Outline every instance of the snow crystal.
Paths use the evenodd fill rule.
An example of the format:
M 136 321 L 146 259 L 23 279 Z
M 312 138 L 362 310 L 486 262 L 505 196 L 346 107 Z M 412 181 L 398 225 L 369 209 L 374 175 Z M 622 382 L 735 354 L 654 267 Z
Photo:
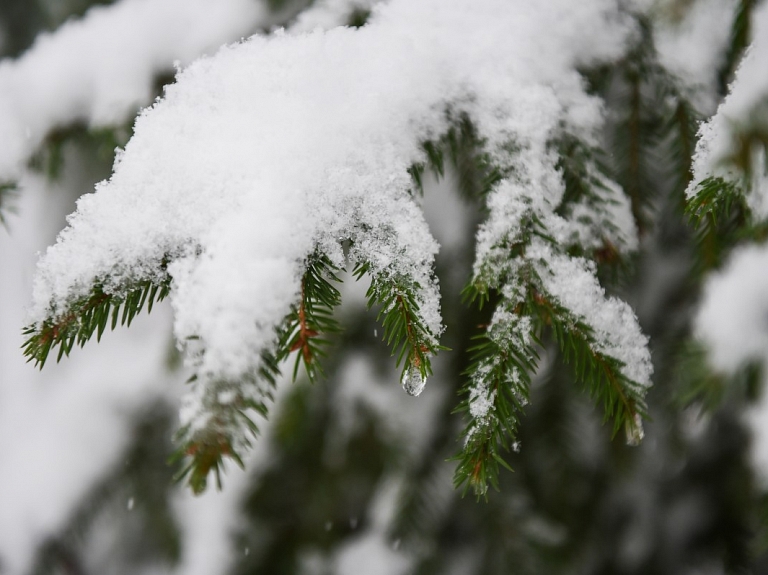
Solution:
M 476 384 L 470 388 L 469 407 L 470 414 L 474 420 L 484 420 L 493 406 L 496 395 L 496 390 L 489 390 L 489 386 L 490 382 L 486 379 L 477 378 Z

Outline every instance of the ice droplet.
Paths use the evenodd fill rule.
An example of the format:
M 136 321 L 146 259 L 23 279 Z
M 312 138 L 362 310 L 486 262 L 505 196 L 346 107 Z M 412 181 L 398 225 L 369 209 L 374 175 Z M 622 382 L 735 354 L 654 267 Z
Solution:
M 127 508 L 130 512 L 133 508 L 135 503 L 135 501 L 133 497 L 130 497 L 127 502 Z
M 625 426 L 625 430 L 627 438 L 627 444 L 631 446 L 638 446 L 644 437 L 644 430 L 642 420 L 639 414 L 635 413 L 633 420 L 627 420 Z
M 401 382 L 403 388 L 409 395 L 416 396 L 420 395 L 423 390 L 426 383 L 426 378 L 422 376 L 420 371 L 416 366 L 411 366 L 404 371 Z

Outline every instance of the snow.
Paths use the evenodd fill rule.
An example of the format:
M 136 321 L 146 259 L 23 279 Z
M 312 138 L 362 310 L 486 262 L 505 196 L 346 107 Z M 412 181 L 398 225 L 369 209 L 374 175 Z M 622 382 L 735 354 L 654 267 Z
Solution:
M 666 70 L 678 78 L 680 87 L 685 97 L 691 99 L 694 106 L 700 113 L 710 115 L 714 110 L 718 99 L 717 72 L 722 68 L 730 39 L 731 29 L 737 6 L 737 0 L 698 0 L 686 3 L 682 9 L 683 13 L 678 15 L 672 13 L 680 9 L 681 3 L 669 0 L 656 9 L 661 15 L 654 20 L 654 35 L 659 61 Z
M 749 361 L 767 360 L 768 340 L 768 250 L 763 246 L 747 246 L 735 250 L 724 269 L 709 276 L 704 287 L 702 302 L 695 321 L 695 333 L 705 344 L 709 352 L 708 357 L 713 367 L 725 373 L 732 373 Z
M 154 95 L 154 82 L 159 74 L 168 73 L 227 42 L 252 32 L 264 16 L 265 9 L 257 2 L 246 0 L 122 0 L 109 6 L 92 8 L 82 19 L 69 21 L 54 32 L 39 35 L 32 47 L 18 59 L 0 61 L 0 155 L 0 181 L 16 180 L 25 164 L 51 130 L 82 121 L 92 127 L 119 125 L 130 120 L 141 106 L 148 104 Z
M 296 34 L 310 32 L 319 29 L 327 30 L 346 23 L 350 16 L 356 12 L 368 12 L 382 0 L 318 0 L 307 9 L 301 12 L 290 27 L 290 33 Z
M 355 575 L 363 572 L 369 575 L 405 574 L 414 568 L 413 561 L 400 549 L 399 540 L 390 541 L 387 532 L 393 521 L 397 506 L 397 499 L 401 486 L 399 480 L 390 480 L 380 485 L 371 504 L 371 526 L 364 533 L 340 547 L 335 556 L 333 572 L 342 575 Z
M 648 338 L 642 334 L 634 312 L 627 303 L 615 297 L 606 297 L 604 290 L 598 283 L 592 262 L 578 258 L 571 258 L 555 253 L 545 242 L 535 242 L 530 251 L 530 259 L 537 263 L 537 272 L 546 291 L 579 320 L 592 328 L 597 344 L 597 351 L 623 362 L 621 371 L 626 378 L 644 387 L 650 386 L 653 368 L 648 347 Z
M 447 129 L 446 109 L 469 113 L 489 142 L 489 150 L 508 166 L 510 141 L 522 151 L 513 166 L 526 171 L 529 189 L 512 193 L 547 205 L 540 209 L 551 212 L 563 190 L 546 144 L 564 128 L 590 141 L 594 140 L 602 115 L 599 101 L 585 94 L 576 66 L 619 55 L 631 27 L 622 21 L 613 1 L 597 0 L 577 4 L 558 0 L 543 5 L 495 0 L 443 2 L 397 0 L 376 7 L 370 23 L 361 29 L 338 28 L 301 35 L 256 36 L 199 60 L 181 72 L 163 98 L 137 118 L 134 137 L 119 156 L 111 179 L 80 200 L 66 231 L 40 261 L 30 318 L 33 323 L 62 313 L 97 280 L 116 293 L 136 280 L 157 279 L 160 260 L 170 255 L 176 338 L 182 343 L 195 336 L 205 353 L 192 354 L 191 363 L 202 376 L 198 388 L 218 379 L 236 379 L 258 368 L 259 352 L 272 344 L 275 329 L 299 294 L 304 260 L 318 246 L 340 263 L 339 239 L 353 239 L 352 260 L 371 262 L 373 273 L 392 278 L 404 277 L 421 287 L 416 296 L 424 323 L 435 339 L 442 332 L 437 285 L 431 270 L 437 247 L 412 196 L 407 167 L 422 158 L 419 143 Z M 198 389 L 187 404 L 185 424 L 205 425 L 205 390 Z M 558 222 L 561 234 L 573 235 L 566 222 Z M 489 238 L 499 237 L 492 214 Z M 584 36 L 585 28 L 602 31 Z
M 51 217 L 62 217 L 66 196 L 61 186 L 48 187 L 40 178 L 28 176 L 22 181 L 25 191 L 18 200 L 19 216 L 9 217 L 10 234 L 0 227 L 0 381 L 0 451 L 4 455 L 0 483 L 0 561 L 8 574 L 27 573 L 33 554 L 41 540 L 63 528 L 71 514 L 95 483 L 118 461 L 129 441 L 132 420 L 138 410 L 153 402 L 171 399 L 164 384 L 174 380 L 165 371 L 165 357 L 171 335 L 170 308 L 160 305 L 151 317 L 138 317 L 132 329 L 105 337 L 97 348 L 74 351 L 68 362 L 48 366 L 42 372 L 31 367 L 19 352 L 23 339 L 19 329 L 23 321 L 23 302 L 27 302 L 34 269 L 34 253 L 50 240 L 40 231 L 51 229 Z
M 743 131 L 749 127 L 764 127 L 768 121 L 768 110 L 765 105 L 768 94 L 768 76 L 764 73 L 768 62 L 768 5 L 762 4 L 753 11 L 752 34 L 753 40 L 736 72 L 735 78 L 730 87 L 730 92 L 713 117 L 701 125 L 693 165 L 693 180 L 687 192 L 689 198 L 696 194 L 699 183 L 709 177 L 717 177 L 739 184 L 745 183 L 744 177 L 729 160 L 737 151 Z M 756 217 L 763 218 L 768 217 L 768 177 L 763 154 L 755 151 L 753 155 L 754 167 L 748 186 L 747 200 Z

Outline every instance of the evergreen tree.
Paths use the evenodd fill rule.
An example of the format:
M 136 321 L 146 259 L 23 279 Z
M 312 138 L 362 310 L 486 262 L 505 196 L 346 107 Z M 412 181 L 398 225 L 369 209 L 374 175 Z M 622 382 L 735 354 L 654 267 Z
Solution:
M 0 94 L 48 66 L 53 53 L 113 30 L 146 25 L 148 15 L 169 17 L 151 58 L 129 41 L 122 46 L 138 63 L 127 86 L 98 83 L 98 74 L 117 65 L 100 55 L 70 74 L 97 87 L 85 96 L 70 89 L 40 103 L 31 129 L 22 113 L 0 115 L 12 142 L 0 151 L 0 213 L 14 234 L 10 205 L 21 203 L 34 170 L 61 181 L 76 146 L 84 158 L 120 146 L 110 178 L 80 200 L 65 229 L 39 262 L 22 352 L 41 368 L 140 316 L 168 298 L 173 303 L 175 346 L 169 371 L 190 378 L 182 400 L 155 393 L 130 417 L 132 433 L 58 525 L 35 534 L 44 541 L 7 568 L 35 572 L 152 572 L 160 566 L 183 572 L 586 573 L 760 572 L 765 550 L 765 494 L 743 417 L 759 399 L 766 337 L 763 288 L 768 90 L 768 7 L 756 2 L 584 2 L 420 1 L 284 3 L 186 3 L 184 28 L 174 0 L 122 1 L 68 25 L 24 51 L 11 41 L 8 53 L 22 55 L 0 67 Z M 195 549 L 206 521 L 190 498 L 175 509 L 172 472 L 223 519 L 208 526 L 230 551 Z M 171 73 L 165 66 L 262 28 L 261 33 Z M 162 94 L 128 129 L 136 106 Z M 195 41 L 174 42 L 178 28 Z

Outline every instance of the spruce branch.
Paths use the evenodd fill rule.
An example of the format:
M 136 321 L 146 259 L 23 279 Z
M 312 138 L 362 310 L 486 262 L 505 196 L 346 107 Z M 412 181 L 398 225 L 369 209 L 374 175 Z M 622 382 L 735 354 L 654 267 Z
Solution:
M 605 353 L 601 342 L 591 326 L 557 302 L 556 298 L 546 292 L 532 266 L 523 263 L 525 283 L 515 291 L 517 297 L 504 299 L 486 333 L 477 336 L 478 344 L 472 348 L 473 360 L 467 372 L 469 379 L 461 391 L 466 397 L 456 410 L 471 416 L 464 431 L 465 447 L 456 458 L 459 462 L 454 479 L 457 488 L 463 486 L 464 494 L 471 487 L 477 496 L 486 496 L 488 484 L 498 489 L 499 466 L 509 469 L 509 465 L 502 456 L 516 440 L 520 418 L 528 401 L 531 375 L 536 371 L 539 357 L 537 349 L 548 333 L 555 340 L 566 362 L 572 365 L 577 382 L 585 386 L 589 394 L 603 409 L 604 421 L 612 420 L 612 432 L 614 436 L 623 429 L 630 444 L 638 444 L 643 435 L 641 419 L 647 415 L 643 396 L 645 388 L 623 374 L 621 361 Z
M 401 383 L 405 391 L 411 395 L 420 395 L 427 378 L 432 372 L 430 357 L 445 348 L 439 345 L 435 335 L 430 332 L 420 314 L 417 296 L 420 286 L 407 277 L 389 274 L 385 271 L 373 275 L 366 295 L 368 308 L 381 307 L 376 320 L 381 322 L 384 329 L 383 339 L 392 350 L 392 355 L 396 357 L 396 367 L 403 365 L 401 376 Z M 358 280 L 364 275 L 373 271 L 370 262 L 363 262 L 356 265 L 353 274 Z
M 685 209 L 689 223 L 695 231 L 698 250 L 697 255 L 699 272 L 718 267 L 733 247 L 744 242 L 764 242 L 768 237 L 768 221 L 755 219 L 746 197 L 743 184 L 717 177 L 709 177 L 698 183 L 694 194 L 688 199 Z
M 606 84 L 605 96 L 609 101 L 613 99 L 620 109 L 625 111 L 615 124 L 611 135 L 616 179 L 626 192 L 631 202 L 633 216 L 641 238 L 649 231 L 654 205 L 660 168 L 669 157 L 668 153 L 659 149 L 664 139 L 672 134 L 676 112 L 693 111 L 692 107 L 682 93 L 679 80 L 662 65 L 655 47 L 654 28 L 648 16 L 638 16 L 639 33 L 635 45 L 610 73 L 612 81 Z M 675 134 L 674 138 L 689 137 L 690 120 L 682 116 L 677 121 L 684 121 L 686 133 Z M 677 140 L 676 145 L 689 145 L 690 141 Z M 689 156 L 677 164 L 690 162 Z M 678 109 L 678 103 L 684 103 L 685 109 Z M 687 178 L 687 169 L 683 168 L 683 175 Z
M 536 293 L 533 298 L 536 303 L 532 311 L 539 314 L 539 326 L 549 325 L 566 363 L 572 364 L 578 382 L 587 387 L 590 396 L 597 402 L 602 404 L 604 421 L 612 420 L 614 437 L 621 429 L 625 430 L 628 444 L 637 445 L 643 438 L 642 417 L 646 417 L 646 407 L 643 397 L 644 387 L 638 383 L 631 380 L 622 373 L 623 362 L 603 352 L 601 343 L 591 327 L 557 302 L 550 295 Z
M 487 142 L 481 137 L 468 115 L 463 113 L 457 114 L 449 109 L 445 112 L 450 127 L 439 139 L 426 141 L 422 146 L 424 160 L 413 164 L 408 170 L 414 182 L 416 191 L 423 196 L 423 176 L 428 167 L 438 179 L 444 177 L 447 160 L 454 169 L 460 194 L 467 199 L 484 199 L 492 189 L 505 175 L 505 171 L 495 165 L 485 147 Z
M 672 142 L 671 156 L 678 166 L 679 182 L 677 188 L 683 191 L 687 188 L 692 178 L 692 159 L 694 154 L 698 127 L 701 118 L 688 100 L 679 96 L 675 98 L 677 102 L 672 119 L 669 123 L 670 131 L 675 137 L 670 138 Z
M 277 347 L 277 359 L 282 362 L 290 353 L 298 351 L 293 371 L 293 380 L 297 377 L 300 363 L 304 364 L 307 375 L 312 383 L 323 374 L 320 359 L 326 356 L 324 349 L 330 342 L 322 336 L 341 332 L 339 324 L 333 316 L 334 310 L 341 302 L 341 294 L 330 282 L 341 282 L 336 274 L 340 271 L 327 256 L 315 253 L 308 260 L 306 270 L 302 278 L 300 301 L 291 312 L 286 321 L 288 327 L 282 330 Z
M 751 41 L 751 24 L 752 14 L 754 9 L 758 3 L 758 0 L 739 0 L 736 9 L 731 27 L 730 38 L 728 49 L 721 68 L 718 75 L 720 92 L 724 95 L 728 93 L 728 87 L 732 79 L 744 51 Z
M 118 324 L 129 326 L 146 305 L 150 313 L 155 302 L 164 300 L 170 294 L 170 277 L 166 275 L 159 280 L 151 280 L 147 279 L 134 282 L 131 286 L 114 293 L 105 291 L 103 281 L 96 282 L 92 288 L 90 295 L 73 302 L 63 314 L 52 314 L 50 318 L 39 324 L 27 326 L 22 332 L 27 338 L 22 347 L 25 356 L 42 370 L 50 352 L 58 346 L 57 362 L 66 354 L 68 356 L 76 343 L 81 347 L 95 334 L 99 342 L 108 324 L 113 331 Z
M 330 342 L 322 336 L 340 332 L 340 327 L 333 316 L 334 308 L 341 303 L 341 294 L 330 282 L 341 282 L 336 274 L 339 270 L 327 256 L 315 251 L 307 260 L 305 272 L 302 277 L 300 298 L 276 330 L 274 349 L 261 352 L 258 372 L 243 375 L 240 381 L 219 381 L 207 382 L 202 392 L 201 411 L 206 414 L 205 424 L 196 427 L 189 423 L 178 431 L 177 438 L 181 443 L 171 462 L 186 461 L 176 477 L 180 481 L 185 479 L 194 493 L 202 493 L 207 487 L 209 474 L 213 473 L 217 487 L 221 489 L 221 475 L 226 458 L 243 467 L 242 453 L 251 446 L 251 439 L 259 436 L 259 429 L 252 416 L 258 414 L 265 418 L 269 415 L 267 402 L 272 400 L 276 381 L 280 374 L 280 364 L 296 351 L 296 359 L 292 374 L 293 381 L 297 378 L 299 365 L 303 363 L 310 381 L 314 381 L 323 374 L 320 361 L 325 355 L 325 348 Z M 198 386 L 197 376 L 192 377 L 190 383 Z
M 243 375 L 238 381 L 220 380 L 206 383 L 201 391 L 201 409 L 205 414 L 204 424 L 189 423 L 178 430 L 175 437 L 176 442 L 180 445 L 169 459 L 170 464 L 184 463 L 174 477 L 177 482 L 185 481 L 196 495 L 203 493 L 207 489 L 209 475 L 213 472 L 218 490 L 222 487 L 221 475 L 227 458 L 233 460 L 239 467 L 244 468 L 242 456 L 252 445 L 251 440 L 258 437 L 260 430 L 254 419 L 255 414 L 266 418 L 268 414 L 268 401 L 273 400 L 273 391 L 280 373 L 279 362 L 274 351 L 264 350 L 260 355 L 259 368 L 254 372 Z M 194 386 L 203 385 L 196 374 L 187 382 Z
M 605 153 L 602 149 L 564 132 L 559 138 L 550 142 L 550 147 L 557 152 L 558 160 L 556 167 L 562 174 L 564 189 L 562 200 L 556 209 L 556 214 L 569 221 L 578 221 L 580 225 L 587 228 L 590 235 L 588 244 L 585 239 L 574 234 L 563 248 L 571 255 L 583 257 L 596 261 L 601 271 L 608 273 L 613 280 L 628 277 L 630 269 L 628 254 L 631 250 L 626 230 L 617 225 L 615 210 L 620 204 L 620 191 L 613 182 L 614 176 Z
M 466 397 L 453 412 L 466 412 L 472 417 L 462 435 L 465 439 L 464 449 L 455 459 L 459 461 L 454 477 L 455 488 L 463 488 L 463 495 L 471 487 L 478 497 L 487 495 L 487 488 L 489 484 L 498 490 L 499 466 L 512 470 L 500 453 L 514 445 L 520 418 L 529 400 L 530 374 L 535 372 L 539 356 L 535 348 L 519 340 L 512 346 L 505 346 L 489 332 L 474 337 L 477 342 L 471 349 L 472 362 L 465 374 L 471 377 L 462 390 Z
M 732 373 L 728 374 L 722 373 L 712 368 L 708 360 L 709 353 L 704 344 L 692 339 L 685 342 L 676 353 L 677 359 L 673 376 L 676 382 L 675 402 L 682 408 L 688 407 L 694 404 L 708 412 L 712 412 L 730 401 L 735 403 L 754 402 L 759 396 L 765 367 L 757 360 L 747 362 Z
M 276 330 L 274 349 L 262 352 L 258 374 L 245 374 L 240 381 L 208 381 L 200 391 L 201 397 L 198 411 L 205 415 L 203 424 L 191 423 L 180 429 L 177 438 L 181 445 L 173 457 L 174 462 L 185 461 L 176 479 L 185 480 L 196 494 L 207 489 L 209 475 L 213 474 L 219 488 L 226 459 L 231 459 L 239 466 L 243 466 L 242 454 L 259 434 L 259 428 L 252 418 L 255 413 L 267 418 L 268 406 L 280 372 L 280 364 L 292 354 L 296 354 L 292 377 L 297 378 L 300 363 L 304 365 L 310 382 L 323 375 L 321 361 L 329 341 L 325 336 L 340 332 L 340 326 L 332 314 L 341 301 L 341 293 L 332 283 L 341 281 L 336 274 L 341 270 L 326 255 L 316 252 L 305 261 L 306 268 L 302 277 L 300 298 Z M 368 294 L 368 307 L 381 306 L 378 318 L 384 325 L 384 339 L 397 357 L 397 365 L 403 364 L 402 384 L 408 393 L 418 394 L 431 370 L 430 355 L 441 349 L 420 316 L 417 295 L 419 285 L 406 278 L 383 273 L 373 274 Z M 373 269 L 369 262 L 355 266 L 354 275 L 358 279 Z M 193 386 L 202 384 L 194 375 L 190 382 Z
M 168 461 L 173 464 L 185 456 L 189 457 L 187 463 L 174 477 L 177 482 L 186 479 L 189 486 L 196 495 L 206 491 L 209 473 L 213 472 L 218 490 L 222 488 L 221 474 L 224 467 L 224 459 L 229 458 L 236 462 L 243 469 L 244 465 L 241 457 L 233 444 L 233 439 L 225 432 L 214 429 L 215 425 L 224 422 L 216 420 L 210 429 L 196 433 L 193 438 L 186 442 Z M 258 429 L 252 419 L 244 413 L 242 402 L 238 402 L 239 406 L 235 407 L 233 413 L 241 416 L 242 420 L 251 430 L 255 437 L 258 433 Z M 182 429 L 179 433 L 184 433 L 188 430 Z

